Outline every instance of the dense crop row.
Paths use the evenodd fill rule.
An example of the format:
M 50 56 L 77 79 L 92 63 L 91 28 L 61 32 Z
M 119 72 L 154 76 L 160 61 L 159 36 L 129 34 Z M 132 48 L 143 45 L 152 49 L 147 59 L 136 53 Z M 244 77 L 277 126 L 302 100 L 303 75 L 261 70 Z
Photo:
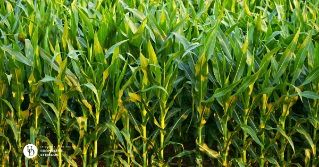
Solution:
M 318 166 L 319 162 L 317 151 L 319 116 L 319 50 L 318 37 L 319 33 L 318 0 L 192 0 L 150 0 L 146 1 L 128 0 L 2 0 L 0 4 L 0 161 L 2 166 L 40 166 L 45 165 L 60 166 L 167 166 L 171 165 L 224 166 Z M 70 148 L 58 153 L 56 157 L 38 155 L 30 160 L 23 155 L 23 147 L 30 143 L 36 145 L 38 149 L 47 146 Z

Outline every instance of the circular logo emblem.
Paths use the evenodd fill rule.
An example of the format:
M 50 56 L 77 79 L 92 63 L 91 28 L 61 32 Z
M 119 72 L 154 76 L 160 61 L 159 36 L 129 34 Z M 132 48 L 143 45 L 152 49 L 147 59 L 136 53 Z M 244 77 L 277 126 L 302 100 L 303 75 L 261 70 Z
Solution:
M 33 158 L 37 155 L 38 151 L 36 146 L 32 144 L 29 144 L 25 146 L 23 150 L 24 155 L 28 158 Z

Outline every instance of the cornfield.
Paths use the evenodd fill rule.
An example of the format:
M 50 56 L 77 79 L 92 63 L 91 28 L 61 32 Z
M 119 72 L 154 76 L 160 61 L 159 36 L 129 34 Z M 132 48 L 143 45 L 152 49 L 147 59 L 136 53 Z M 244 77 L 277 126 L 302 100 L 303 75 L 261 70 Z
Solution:
M 319 166 L 318 148 L 319 132 L 319 65 L 319 0 L 142 0 L 1 0 L 0 6 L 0 166 L 6 167 L 25 166 L 45 167 L 108 166 L 140 167 L 157 166 L 236 166 L 285 167 L 295 166 L 314 167 Z M 22 150 L 29 144 L 37 146 L 38 154 L 33 158 L 27 158 Z M 43 155 L 43 148 L 48 151 Z

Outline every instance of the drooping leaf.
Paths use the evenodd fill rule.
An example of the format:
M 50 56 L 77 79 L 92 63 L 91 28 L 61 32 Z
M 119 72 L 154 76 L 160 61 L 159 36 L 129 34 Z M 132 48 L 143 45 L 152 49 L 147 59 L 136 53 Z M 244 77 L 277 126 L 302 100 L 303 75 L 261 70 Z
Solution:
M 241 128 L 242 128 L 244 132 L 248 133 L 253 138 L 256 143 L 263 147 L 263 145 L 260 141 L 255 132 L 254 130 L 253 132 L 253 130 L 250 126 L 243 124 L 242 123 Z

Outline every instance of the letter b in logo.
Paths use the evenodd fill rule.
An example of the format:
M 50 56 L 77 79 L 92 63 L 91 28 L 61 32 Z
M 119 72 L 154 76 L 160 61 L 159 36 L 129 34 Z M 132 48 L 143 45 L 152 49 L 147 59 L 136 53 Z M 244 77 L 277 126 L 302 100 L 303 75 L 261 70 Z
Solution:
M 24 155 L 28 158 L 33 158 L 37 155 L 38 151 L 35 145 L 31 144 L 29 144 L 25 146 L 23 150 Z

